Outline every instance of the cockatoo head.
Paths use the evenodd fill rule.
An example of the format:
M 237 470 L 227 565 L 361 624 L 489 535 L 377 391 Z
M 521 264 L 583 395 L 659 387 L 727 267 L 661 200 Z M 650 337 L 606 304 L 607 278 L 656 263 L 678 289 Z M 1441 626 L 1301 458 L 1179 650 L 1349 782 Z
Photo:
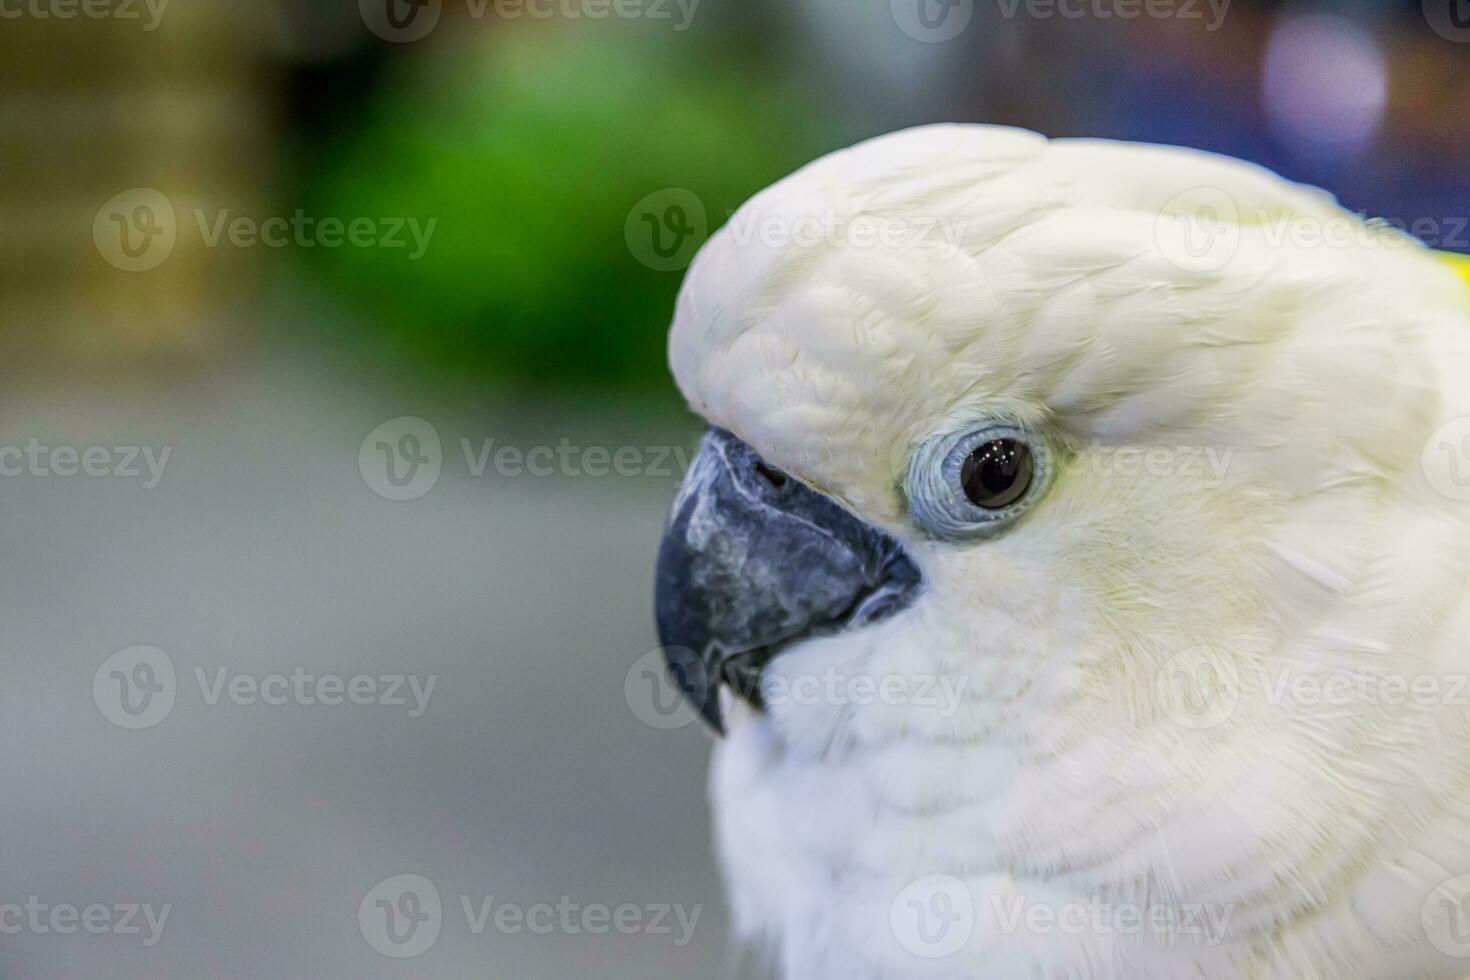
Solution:
M 1423 338 L 1432 320 L 1463 308 L 1463 285 L 1405 236 L 1358 221 L 1325 195 L 1232 160 L 1184 150 L 1090 141 L 1050 141 L 1026 131 L 948 124 L 895 133 L 825 157 L 754 197 L 703 248 L 685 280 L 671 331 L 669 360 L 687 402 L 713 426 L 676 502 L 659 560 L 657 614 L 675 676 L 718 727 L 722 684 L 764 709 L 776 731 L 815 750 L 889 730 L 993 731 L 1019 718 L 1067 717 L 1067 729 L 1135 727 L 1190 708 L 1187 691 L 1155 682 L 1177 664 L 1241 682 L 1294 632 L 1372 589 L 1364 618 L 1434 579 L 1431 567 L 1367 584 L 1385 534 L 1435 534 L 1433 525 L 1387 528 L 1381 519 L 1408 498 L 1424 498 L 1427 516 L 1446 512 L 1419 475 L 1420 450 L 1440 411 Z M 761 697 L 768 683 L 833 672 L 873 682 L 826 700 Z M 918 703 L 919 677 L 965 677 L 963 704 Z M 1301 228 L 1353 228 L 1338 248 L 1306 240 Z

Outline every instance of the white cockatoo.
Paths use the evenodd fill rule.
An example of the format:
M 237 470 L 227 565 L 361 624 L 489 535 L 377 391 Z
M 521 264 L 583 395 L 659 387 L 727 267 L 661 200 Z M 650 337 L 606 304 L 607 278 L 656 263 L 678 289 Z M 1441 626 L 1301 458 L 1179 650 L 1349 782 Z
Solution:
M 686 401 L 712 425 L 675 503 L 659 558 L 656 614 L 674 676 L 721 735 L 711 772 L 715 830 L 738 934 L 764 947 L 787 980 L 1405 980 L 1470 977 L 1470 288 L 1456 261 L 1253 165 L 1185 149 L 1044 137 L 1009 128 L 943 124 L 891 134 L 820 159 L 751 199 L 703 247 L 681 288 L 668 349 Z

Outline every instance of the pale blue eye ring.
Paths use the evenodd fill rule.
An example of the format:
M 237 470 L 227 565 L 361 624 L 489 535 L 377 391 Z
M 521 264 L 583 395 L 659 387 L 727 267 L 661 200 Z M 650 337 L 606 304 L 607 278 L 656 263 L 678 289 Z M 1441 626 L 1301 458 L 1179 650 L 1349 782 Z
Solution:
M 1054 451 L 1044 436 L 1023 427 L 1005 423 L 991 423 L 955 432 L 937 435 L 925 441 L 913 454 L 904 487 L 913 521 L 930 533 L 943 538 L 959 538 L 994 533 L 1011 525 L 1036 502 L 1050 482 L 1054 466 Z

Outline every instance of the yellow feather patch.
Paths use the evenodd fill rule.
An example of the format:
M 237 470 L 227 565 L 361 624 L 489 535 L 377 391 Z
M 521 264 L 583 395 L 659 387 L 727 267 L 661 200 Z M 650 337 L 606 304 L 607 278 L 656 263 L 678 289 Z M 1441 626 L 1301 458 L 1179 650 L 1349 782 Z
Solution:
M 1440 257 L 1470 288 L 1470 256 L 1453 253 L 1441 252 Z

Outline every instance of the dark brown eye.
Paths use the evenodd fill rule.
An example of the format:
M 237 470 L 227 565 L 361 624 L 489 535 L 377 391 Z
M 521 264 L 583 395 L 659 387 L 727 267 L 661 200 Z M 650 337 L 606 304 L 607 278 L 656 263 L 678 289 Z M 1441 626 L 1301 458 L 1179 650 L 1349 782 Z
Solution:
M 975 448 L 965 460 L 960 471 L 961 486 L 967 498 L 975 505 L 988 510 L 998 510 L 1013 504 L 1023 496 L 1031 483 L 1033 475 L 1033 460 L 1031 450 L 1023 443 L 1013 439 L 1003 438 L 983 443 Z

